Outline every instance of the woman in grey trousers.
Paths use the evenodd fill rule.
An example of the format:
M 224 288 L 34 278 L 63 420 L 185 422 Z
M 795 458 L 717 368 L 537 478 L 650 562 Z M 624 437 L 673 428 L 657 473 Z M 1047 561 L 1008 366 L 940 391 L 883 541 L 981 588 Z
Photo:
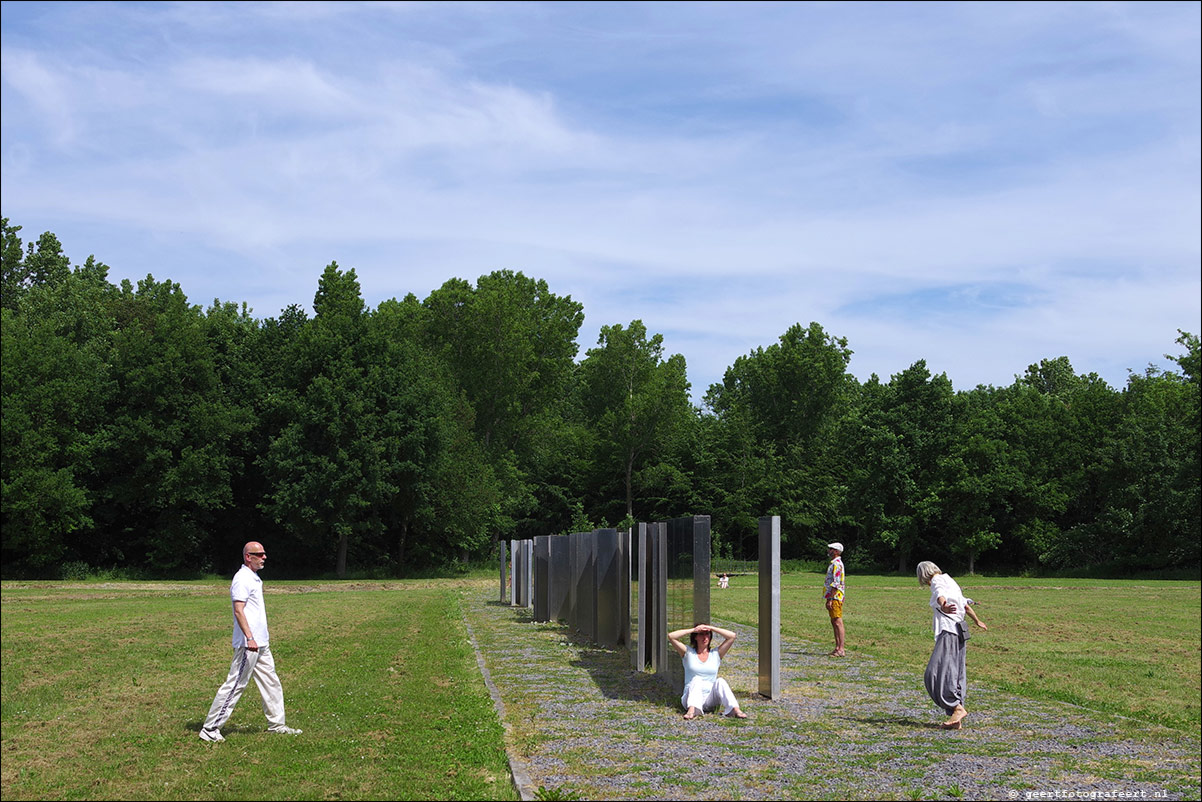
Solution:
M 924 684 L 933 701 L 949 715 L 949 719 L 941 726 L 946 729 L 960 729 L 967 714 L 964 704 L 966 689 L 966 647 L 969 634 L 965 619 L 966 614 L 983 630 L 987 628 L 972 609 L 955 580 L 943 573 L 934 562 L 924 561 L 917 566 L 917 576 L 920 586 L 930 586 L 930 605 L 933 611 L 933 623 L 935 646 L 924 675 Z

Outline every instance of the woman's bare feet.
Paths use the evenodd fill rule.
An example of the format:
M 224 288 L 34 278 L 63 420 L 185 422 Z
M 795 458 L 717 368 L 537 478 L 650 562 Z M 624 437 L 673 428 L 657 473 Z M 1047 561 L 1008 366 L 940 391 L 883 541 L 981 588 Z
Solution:
M 691 720 L 695 718 L 697 714 L 697 712 L 695 708 L 690 707 L 686 713 L 683 718 L 686 720 Z
M 949 719 L 941 726 L 945 729 L 960 729 L 964 718 L 968 715 L 967 712 L 963 706 L 957 705 L 954 709 Z
M 740 708 L 736 707 L 731 712 L 727 714 L 728 717 L 732 717 L 740 719 L 744 719 L 747 718 L 747 714 L 743 712 Z

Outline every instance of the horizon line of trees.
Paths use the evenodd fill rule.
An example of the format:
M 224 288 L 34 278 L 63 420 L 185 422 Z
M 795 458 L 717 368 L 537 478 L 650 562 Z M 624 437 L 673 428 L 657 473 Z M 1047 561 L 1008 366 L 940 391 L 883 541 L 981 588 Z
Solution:
M 602 327 L 597 343 L 578 360 L 582 305 L 519 272 L 499 270 L 471 282 L 454 277 L 420 301 L 412 294 L 367 308 L 355 272 L 331 263 L 319 277 L 311 316 L 295 304 L 271 318 L 255 319 L 244 304 L 194 305 L 172 280 L 110 283 L 106 266 L 91 257 L 74 267 L 49 231 L 29 244 L 2 218 L 2 576 L 55 577 L 67 566 L 126 569 L 162 576 L 226 570 L 247 539 L 266 542 L 281 573 L 300 575 L 370 569 L 385 575 L 487 556 L 498 541 L 698 514 L 711 514 L 715 556 L 754 558 L 759 516 L 780 514 L 785 558 L 821 556 L 825 542 L 841 540 L 852 564 L 905 569 L 922 558 L 974 569 L 1197 568 L 1201 559 L 1199 337 L 1181 330 L 1175 372 L 1149 367 L 1115 390 L 1093 373 L 1078 375 L 1066 357 L 1040 360 L 1008 386 L 956 391 L 945 374 L 932 375 L 922 359 L 886 381 L 849 375 L 849 343 L 815 324 L 792 326 L 774 343 L 738 358 L 694 407 L 685 362 L 639 321 Z

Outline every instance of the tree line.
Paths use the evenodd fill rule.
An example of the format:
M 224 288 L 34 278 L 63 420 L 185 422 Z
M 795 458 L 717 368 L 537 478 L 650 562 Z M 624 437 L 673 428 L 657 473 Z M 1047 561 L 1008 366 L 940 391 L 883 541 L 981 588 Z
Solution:
M 664 354 L 663 340 L 638 321 L 602 327 L 597 344 L 579 355 L 583 306 L 518 271 L 499 270 L 472 282 L 452 278 L 423 300 L 411 295 L 367 308 L 355 272 L 330 263 L 318 279 L 311 315 L 295 304 L 264 320 L 234 302 L 194 305 L 172 280 L 108 281 L 108 267 L 91 257 L 74 267 L 51 232 L 26 245 L 5 217 L 2 248 L 2 543 L 4 577 L 58 576 L 65 566 L 124 569 L 158 577 L 226 570 L 247 539 L 269 543 L 273 566 L 292 576 L 365 571 L 388 575 L 492 555 L 497 541 L 697 514 L 711 514 L 716 555 L 753 558 L 760 515 L 781 515 L 784 557 L 821 556 L 826 541 L 841 540 L 853 564 L 907 570 L 916 559 L 939 559 L 968 568 L 1045 570 L 1111 565 L 1127 570 L 1199 566 L 1200 484 L 1199 337 L 1181 331 L 1175 372 L 1148 368 L 1116 390 L 1094 374 L 1078 375 L 1066 357 L 1040 360 L 1008 386 L 960 390 L 920 360 L 887 381 L 852 377 L 848 342 L 815 324 L 792 326 L 774 343 L 739 358 L 694 407 L 684 357 Z

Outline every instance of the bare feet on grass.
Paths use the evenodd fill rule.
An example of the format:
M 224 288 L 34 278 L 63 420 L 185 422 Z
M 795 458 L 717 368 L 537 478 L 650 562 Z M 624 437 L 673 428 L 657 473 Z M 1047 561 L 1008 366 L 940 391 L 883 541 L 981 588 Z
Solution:
M 958 705 L 953 711 L 951 717 L 941 726 L 945 729 L 960 729 L 962 726 L 962 721 L 968 714 L 963 706 Z

